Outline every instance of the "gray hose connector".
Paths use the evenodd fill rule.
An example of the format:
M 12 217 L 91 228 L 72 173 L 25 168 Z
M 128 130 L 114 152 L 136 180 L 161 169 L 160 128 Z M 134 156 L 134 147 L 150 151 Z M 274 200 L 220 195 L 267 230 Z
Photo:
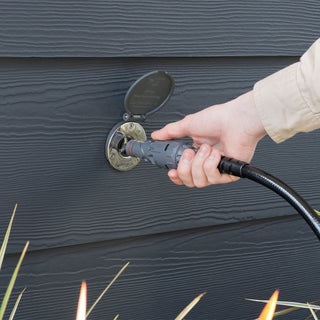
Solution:
M 153 164 L 161 168 L 172 169 L 176 169 L 178 165 L 179 161 L 184 150 L 192 147 L 181 140 L 159 141 L 148 141 L 142 142 L 134 140 L 130 140 L 126 145 L 125 152 L 128 156 L 132 156 Z

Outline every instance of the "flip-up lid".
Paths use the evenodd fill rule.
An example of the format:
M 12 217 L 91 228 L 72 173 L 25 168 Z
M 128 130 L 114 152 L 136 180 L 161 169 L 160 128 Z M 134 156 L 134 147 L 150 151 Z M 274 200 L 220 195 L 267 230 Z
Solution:
M 124 103 L 127 113 L 124 117 L 126 121 L 132 118 L 143 121 L 146 117 L 155 112 L 165 105 L 170 98 L 173 93 L 174 89 L 174 80 L 171 75 L 167 72 L 163 71 L 154 71 L 144 75 L 135 82 L 129 89 L 126 94 Z

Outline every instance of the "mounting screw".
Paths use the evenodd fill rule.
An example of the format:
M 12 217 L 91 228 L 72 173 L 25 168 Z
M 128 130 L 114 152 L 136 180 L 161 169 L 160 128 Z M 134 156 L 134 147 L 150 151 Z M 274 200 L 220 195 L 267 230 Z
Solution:
M 128 121 L 130 119 L 130 115 L 128 113 L 124 113 L 123 115 L 123 119 L 124 121 Z

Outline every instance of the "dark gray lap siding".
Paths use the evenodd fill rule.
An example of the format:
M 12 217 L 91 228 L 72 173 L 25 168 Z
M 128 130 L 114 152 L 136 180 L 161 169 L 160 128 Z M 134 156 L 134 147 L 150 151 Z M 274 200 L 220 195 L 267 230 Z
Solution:
M 263 306 L 247 302 L 243 298 L 266 298 L 279 287 L 282 300 L 312 301 L 318 299 L 316 274 L 310 277 L 318 263 L 317 254 L 318 242 L 300 217 L 287 217 L 297 214 L 286 202 L 268 190 L 249 181 L 211 187 L 199 190 L 175 186 L 167 179 L 166 172 L 143 163 L 128 173 L 119 173 L 110 168 L 104 159 L 104 142 L 109 130 L 122 119 L 124 96 L 130 85 L 143 74 L 158 69 L 169 71 L 176 80 L 176 90 L 168 105 L 143 124 L 148 134 L 169 122 L 216 103 L 223 103 L 251 89 L 256 81 L 279 69 L 297 61 L 299 57 L 318 36 L 320 27 L 318 1 L 150 1 L 67 1 L 1 1 L 0 6 L 0 229 L 3 236 L 15 203 L 19 204 L 3 269 L 0 274 L 2 293 L 26 239 L 31 241 L 29 252 L 22 267 L 15 294 L 27 286 L 16 319 L 73 319 L 75 315 L 78 291 L 82 280 L 88 280 L 89 305 L 127 260 L 131 261 L 130 266 L 93 313 L 92 319 L 113 319 L 118 312 L 121 319 L 172 319 L 199 293 L 207 291 L 206 295 L 190 316 L 194 319 L 246 319 L 256 317 Z M 320 177 L 318 170 L 319 131 L 302 134 L 278 146 L 267 137 L 259 145 L 253 163 L 287 182 L 299 192 L 316 208 L 320 208 Z

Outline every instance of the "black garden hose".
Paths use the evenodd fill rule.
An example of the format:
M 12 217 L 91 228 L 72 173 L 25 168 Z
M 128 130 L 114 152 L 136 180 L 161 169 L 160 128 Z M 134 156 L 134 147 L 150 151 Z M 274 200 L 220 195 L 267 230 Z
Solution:
M 247 163 L 237 160 L 231 159 L 233 158 L 222 157 L 221 161 L 219 165 L 219 169 L 221 173 L 226 173 L 234 175 L 243 178 L 247 178 L 260 184 L 270 189 L 282 197 L 294 207 L 302 216 L 309 225 L 320 241 L 320 218 L 311 206 L 295 191 L 283 182 L 268 173 L 264 171 L 254 167 Z

